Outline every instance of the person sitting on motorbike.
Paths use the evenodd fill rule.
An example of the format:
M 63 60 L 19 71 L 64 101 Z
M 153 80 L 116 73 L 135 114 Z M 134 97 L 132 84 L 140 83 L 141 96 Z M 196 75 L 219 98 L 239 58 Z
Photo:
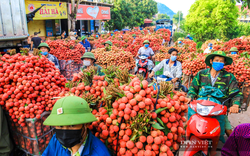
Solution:
M 209 86 L 209 87 L 213 87 L 220 90 L 224 95 L 222 96 L 223 98 L 218 99 L 214 98 L 222 103 L 229 95 L 238 91 L 239 91 L 238 83 L 235 77 L 232 73 L 230 73 L 223 69 L 225 65 L 231 65 L 233 61 L 231 57 L 226 56 L 226 54 L 222 51 L 217 51 L 213 53 L 208 55 L 205 60 L 206 65 L 210 67 L 210 68 L 199 71 L 197 75 L 195 76 L 189 89 L 188 96 L 190 98 L 190 102 L 192 98 L 193 99 L 198 98 L 199 92 L 200 92 L 202 88 Z M 230 108 L 230 112 L 228 113 L 238 113 L 240 105 L 240 101 L 243 99 L 242 93 L 239 92 L 232 100 L 232 104 L 233 104 Z M 232 132 L 232 128 L 227 116 L 225 116 L 225 128 L 224 128 L 227 135 L 229 137 Z M 199 98 L 201 98 L 200 95 Z
M 193 39 L 190 35 L 189 33 L 186 38 L 186 39 L 193 40 Z
M 147 68 L 145 76 L 145 78 L 148 72 L 149 74 L 152 70 L 154 66 L 153 61 L 149 60 L 147 55 L 143 54 L 145 55 L 140 55 L 139 58 L 139 60 L 136 60 L 135 74 L 138 74 L 139 66 L 143 67 L 142 66 L 146 65 Z
M 101 76 L 106 75 L 101 71 L 102 69 L 102 67 L 96 64 L 95 65 L 96 59 L 93 53 L 89 52 L 85 52 L 83 56 L 82 55 L 81 60 L 83 60 L 83 66 L 80 68 L 83 70 L 89 68 L 90 66 L 94 66 L 97 67 L 97 75 Z
M 230 53 L 233 55 L 238 53 L 238 51 L 237 47 L 233 47 L 230 49 Z
M 50 114 L 43 124 L 50 126 L 55 126 L 53 137 L 51 139 L 48 145 L 42 154 L 42 156 L 111 156 L 110 152 L 103 142 L 92 134 L 92 133 L 88 128 L 91 123 L 97 121 L 96 117 L 92 114 L 87 101 L 82 98 L 75 96 L 68 96 L 60 99 L 56 102 Z
M 149 47 L 150 43 L 148 40 L 145 40 L 143 43 L 144 46 L 139 49 L 137 57 L 141 55 L 145 55 L 149 56 L 149 59 L 154 56 L 154 54 L 153 50 Z
M 159 64 L 154 67 L 150 75 L 149 74 L 149 78 L 152 78 L 156 72 L 162 69 L 163 67 L 163 73 L 171 73 L 173 77 L 172 77 L 171 81 L 174 83 L 175 83 L 181 78 L 182 74 L 182 66 L 181 62 L 177 61 L 178 54 L 178 50 L 174 48 L 171 48 L 168 52 L 170 55 L 170 59 L 165 59 L 159 63 Z
M 207 54 L 211 53 L 211 52 L 213 49 L 213 45 L 214 44 L 210 43 L 208 44 L 208 48 L 205 49 L 204 53 Z

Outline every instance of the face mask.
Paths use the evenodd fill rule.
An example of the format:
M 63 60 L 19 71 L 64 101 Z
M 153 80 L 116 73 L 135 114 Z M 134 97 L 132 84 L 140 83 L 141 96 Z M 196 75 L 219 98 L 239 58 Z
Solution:
M 80 143 L 81 143 L 82 137 L 81 132 L 82 134 L 82 129 L 78 130 L 69 130 L 55 129 L 57 141 L 58 140 L 64 147 L 69 148 L 70 148 Z
M 171 61 L 176 61 L 177 57 L 178 56 L 171 56 L 170 60 L 171 58 Z
M 73 34 L 76 35 L 76 33 Z
M 232 55 L 237 54 L 237 52 L 231 52 Z
M 147 48 L 149 47 L 149 44 L 147 44 L 143 45 Z
M 135 39 L 136 39 L 136 37 L 132 37 Z
M 213 47 L 209 47 L 210 51 L 212 48 Z
M 96 38 L 98 38 L 98 35 L 96 35 Z
M 46 56 L 47 54 L 48 56 L 48 52 L 41 52 L 41 54 Z
M 217 71 L 219 71 L 224 68 L 224 63 L 218 62 L 213 62 L 212 67 Z
M 87 40 L 88 39 L 85 39 L 85 43 Z
M 179 41 L 178 40 L 178 44 L 181 44 L 183 42 Z
M 113 36 L 113 34 L 110 35 Z
M 86 60 L 84 60 L 83 63 L 85 66 L 90 66 L 91 64 L 91 62 Z

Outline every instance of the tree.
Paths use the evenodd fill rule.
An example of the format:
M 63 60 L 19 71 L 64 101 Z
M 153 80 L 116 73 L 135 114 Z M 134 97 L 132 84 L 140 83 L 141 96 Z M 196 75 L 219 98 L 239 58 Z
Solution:
M 166 14 L 158 14 L 157 20 L 162 19 L 171 19 L 169 18 L 171 17 Z
M 75 29 L 76 16 L 79 4 L 81 0 L 69 0 L 69 3 L 71 3 L 71 13 L 69 9 L 68 11 L 68 28 L 70 31 L 74 31 Z
M 116 29 L 120 30 L 124 28 L 125 26 L 129 26 L 131 28 L 142 25 L 144 23 L 144 19 L 148 18 L 152 18 L 152 16 L 156 14 L 158 10 L 157 9 L 157 3 L 153 0 L 119 0 L 115 1 L 114 5 L 111 9 L 111 20 L 105 23 L 105 27 L 109 29 L 109 30 Z
M 179 23 L 179 19 L 180 21 L 184 20 L 183 15 L 184 14 L 180 11 L 178 11 L 177 14 L 173 15 L 173 20 L 174 24 L 178 24 Z
M 237 29 L 238 21 L 237 19 L 239 15 L 239 11 L 237 7 L 235 2 L 231 4 L 230 0 L 209 0 L 211 1 L 203 0 L 197 0 L 191 7 L 189 11 L 189 13 L 186 18 L 185 27 L 186 31 L 195 35 L 194 37 L 199 41 L 205 41 L 211 39 L 222 39 L 226 40 L 235 37 L 236 34 L 235 29 Z
M 236 0 L 236 1 L 236 2 L 241 3 L 242 3 L 242 5 L 241 10 L 245 10 L 243 9 L 247 7 L 250 8 L 250 0 Z M 235 1 L 235 0 L 232 0 L 230 1 L 233 3 L 235 3 Z

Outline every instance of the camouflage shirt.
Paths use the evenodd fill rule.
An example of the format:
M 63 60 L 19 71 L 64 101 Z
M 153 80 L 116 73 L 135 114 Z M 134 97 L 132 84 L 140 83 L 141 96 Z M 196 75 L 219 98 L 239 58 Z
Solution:
M 238 83 L 234 75 L 224 70 L 221 70 L 217 79 L 213 87 L 217 87 L 218 88 L 223 92 L 224 96 L 224 97 L 220 99 L 216 99 L 218 100 L 221 102 L 222 102 L 231 94 L 237 91 L 239 91 Z M 204 86 L 212 86 L 211 78 L 210 69 L 206 69 L 202 70 L 195 76 L 189 89 L 188 96 L 191 98 L 199 98 L 199 95 L 198 95 L 203 85 Z M 240 102 L 241 102 L 243 97 L 241 92 L 233 98 L 232 103 L 232 104 L 236 104 L 240 106 Z
M 102 67 L 96 64 L 93 65 L 99 68 L 97 70 L 97 75 L 100 76 L 104 76 L 105 74 L 101 71 L 102 69 Z M 82 66 L 81 68 L 82 70 L 87 69 L 87 66 Z

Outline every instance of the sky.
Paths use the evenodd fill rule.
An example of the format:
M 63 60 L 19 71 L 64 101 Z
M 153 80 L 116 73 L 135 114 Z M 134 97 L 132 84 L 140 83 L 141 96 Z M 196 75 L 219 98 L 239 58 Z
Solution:
M 159 2 L 163 4 L 164 4 L 174 12 L 177 13 L 178 11 L 182 11 L 183 15 L 184 13 L 184 18 L 188 13 L 188 11 L 193 3 L 196 1 L 194 0 L 156 0 L 154 1 Z
M 188 13 L 189 10 L 191 6 L 196 0 L 156 0 L 154 1 L 159 2 L 163 4 L 164 4 L 174 12 L 177 13 L 178 11 L 182 11 L 182 12 L 184 16 L 185 17 Z

